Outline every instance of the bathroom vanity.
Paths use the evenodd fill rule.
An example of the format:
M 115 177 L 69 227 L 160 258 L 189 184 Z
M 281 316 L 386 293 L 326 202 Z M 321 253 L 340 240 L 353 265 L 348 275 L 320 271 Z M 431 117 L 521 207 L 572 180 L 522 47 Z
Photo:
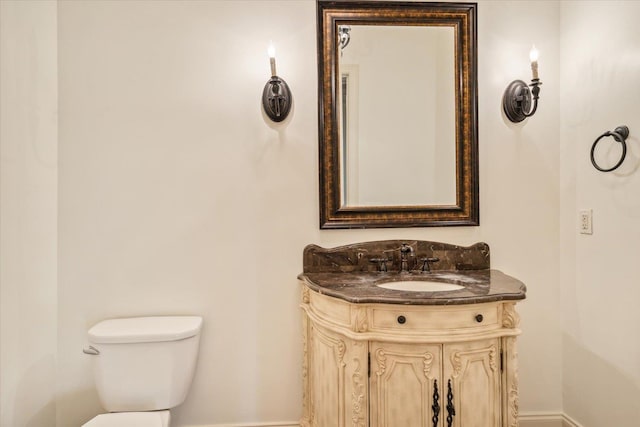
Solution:
M 464 247 L 435 242 L 394 240 L 356 244 L 330 249 L 309 245 L 304 252 L 304 271 L 301 275 L 304 342 L 303 378 L 304 384 L 302 426 L 334 427 L 339 426 L 509 427 L 518 425 L 518 388 L 516 338 L 520 333 L 516 302 L 525 298 L 526 288 L 523 283 L 489 267 L 489 246 L 483 243 Z

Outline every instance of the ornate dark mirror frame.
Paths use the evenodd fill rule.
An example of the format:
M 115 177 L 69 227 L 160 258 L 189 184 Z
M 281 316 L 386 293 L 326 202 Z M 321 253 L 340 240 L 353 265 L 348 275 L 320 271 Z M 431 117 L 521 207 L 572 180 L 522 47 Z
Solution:
M 445 226 L 464 226 L 479 225 L 479 207 L 477 119 L 477 5 L 472 3 L 376 2 L 352 1 L 331 1 L 317 0 L 319 99 L 319 129 L 320 229 Z M 450 26 L 454 28 L 455 40 L 455 51 L 456 179 L 456 205 L 447 205 L 348 207 L 341 206 L 339 146 L 339 123 L 337 115 L 338 80 L 338 25 L 371 25 Z

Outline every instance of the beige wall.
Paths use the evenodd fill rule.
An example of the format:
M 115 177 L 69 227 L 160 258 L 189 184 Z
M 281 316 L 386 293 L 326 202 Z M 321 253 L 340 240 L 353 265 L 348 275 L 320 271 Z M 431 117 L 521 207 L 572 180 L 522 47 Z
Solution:
M 466 245 L 485 240 L 491 245 L 493 266 L 523 280 L 530 287 L 527 301 L 520 305 L 524 332 L 520 347 L 521 412 L 560 412 L 562 406 L 559 255 L 559 8 L 557 2 L 479 2 L 479 112 L 481 227 L 326 231 L 318 230 L 317 99 L 315 3 L 311 1 L 255 1 L 58 2 L 59 129 L 57 335 L 58 426 L 78 425 L 101 411 L 94 389 L 88 357 L 81 353 L 89 326 L 106 317 L 153 314 L 202 314 L 205 321 L 197 376 L 187 402 L 174 412 L 174 426 L 297 420 L 301 412 L 301 342 L 298 275 L 304 246 L 310 243 L 332 246 L 360 241 L 397 238 L 428 239 Z M 527 52 L 534 41 L 539 48 L 544 97 L 538 114 L 526 124 L 512 125 L 502 117 L 500 103 L 504 88 L 512 79 L 530 76 Z M 287 80 L 294 94 L 294 111 L 282 125 L 271 124 L 260 112 L 260 96 L 270 70 L 265 48 L 272 39 L 278 51 L 278 72 Z M 46 389 L 54 383 L 45 379 L 41 382 Z M 56 301 L 55 291 L 44 302 Z M 55 197 L 55 188 L 42 193 Z M 12 101 L 3 91 L 3 102 Z M 10 303 L 22 301 L 13 295 Z
M 558 219 L 559 197 L 558 193 L 559 165 L 559 101 L 557 77 L 559 72 L 559 11 L 557 2 L 481 1 L 479 5 L 478 37 L 479 41 L 479 76 L 480 224 L 477 239 L 490 243 L 492 252 L 492 266 L 521 279 L 528 287 L 527 300 L 519 305 L 524 333 L 519 341 L 520 381 L 520 413 L 538 412 L 561 413 L 561 339 L 559 331 L 559 223 Z M 520 124 L 513 124 L 504 117 L 501 102 L 504 89 L 514 79 L 530 80 L 531 74 L 528 52 L 534 42 L 540 51 L 540 77 L 543 81 L 541 106 L 535 116 Z M 442 239 L 449 240 L 453 230 L 442 229 Z
M 562 108 L 561 169 L 561 228 L 563 331 L 563 390 L 565 411 L 585 426 L 636 426 L 640 417 L 640 312 L 638 308 L 640 293 L 638 270 L 640 231 L 640 108 L 638 101 L 640 93 L 640 29 L 637 24 L 640 8 L 639 2 L 580 1 L 561 3 L 561 40 L 562 66 L 560 79 Z M 600 173 L 590 164 L 589 151 L 592 143 L 601 134 L 620 125 L 627 125 L 630 130 L 627 158 L 619 170 L 611 173 Z M 593 235 L 581 235 L 576 232 L 577 214 L 580 209 L 593 209 Z M 610 138 L 600 143 L 616 148 L 617 143 Z M 611 155 L 619 155 L 619 150 L 611 149 Z M 602 19 L 615 14 L 615 19 Z
M 56 254 L 57 234 L 57 121 L 56 2 L 26 2 L 0 1 L 0 267 L 0 425 L 8 427 L 49 427 L 55 421 L 55 360 L 57 340 Z
M 77 425 L 100 411 L 87 357 L 82 354 L 87 328 L 105 317 L 163 313 L 197 313 L 206 316 L 197 378 L 186 404 L 175 411 L 175 426 L 297 420 L 300 409 L 300 339 L 297 280 L 303 247 L 310 242 L 330 246 L 366 240 L 394 238 L 430 239 L 462 244 L 483 240 L 491 244 L 493 266 L 524 280 L 530 291 L 521 308 L 524 334 L 520 342 L 521 413 L 567 413 L 585 426 L 625 426 L 637 421 L 640 378 L 636 279 L 638 229 L 638 138 L 637 77 L 640 66 L 637 52 L 639 3 L 629 2 L 479 2 L 479 39 L 481 226 L 468 228 L 319 231 L 317 224 L 317 111 L 314 1 L 114 2 L 0 2 L 0 160 L 0 307 L 0 426 L 51 426 L 55 417 L 54 388 L 58 387 L 58 426 Z M 537 115 L 523 124 L 509 124 L 500 113 L 502 90 L 514 78 L 528 79 L 527 51 L 534 41 L 541 51 L 542 101 Z M 292 117 L 280 125 L 271 124 L 261 115 L 259 97 L 269 74 L 266 46 L 271 39 L 278 48 L 278 71 L 289 83 L 296 99 Z M 595 137 L 621 123 L 631 127 L 629 156 L 619 173 L 598 174 L 588 162 L 588 148 Z M 585 207 L 594 210 L 594 236 L 576 234 L 576 212 Z M 61 110 L 56 122 L 58 90 Z M 616 10 L 616 20 L 603 18 Z M 59 358 L 54 380 L 56 346 Z
M 59 3 L 60 105 L 60 309 L 58 425 L 76 425 L 100 412 L 87 357 L 81 351 L 89 326 L 106 317 L 148 314 L 202 314 L 204 325 L 198 370 L 188 401 L 174 412 L 174 425 L 298 419 L 300 413 L 301 385 L 301 338 L 298 275 L 303 245 L 317 240 L 317 167 L 315 27 L 314 1 L 86 2 Z M 278 72 L 286 79 L 294 94 L 294 112 L 284 125 L 274 125 L 261 115 L 261 92 L 270 75 L 266 50 L 270 39 L 276 46 Z
M 315 3 L 311 1 L 109 2 L 61 2 L 59 6 L 60 138 L 59 379 L 59 425 L 71 425 L 86 420 L 100 410 L 91 377 L 89 359 L 80 352 L 88 327 L 106 317 L 161 313 L 199 313 L 205 318 L 198 373 L 187 402 L 175 411 L 175 425 L 261 421 L 296 420 L 300 414 L 301 384 L 301 343 L 298 275 L 304 246 L 310 243 L 330 246 L 368 240 L 395 238 L 429 239 L 464 244 L 485 240 L 493 247 L 493 266 L 526 281 L 530 296 L 522 307 L 524 334 L 521 346 L 522 411 L 557 410 L 561 407 L 558 259 L 558 16 L 558 4 L 530 2 L 481 2 L 479 10 L 481 227 L 460 228 L 318 231 L 317 101 Z M 502 92 L 511 79 L 529 77 L 527 54 L 533 41 L 541 50 L 541 76 L 545 79 L 544 103 L 536 118 L 525 125 L 506 124 L 499 109 Z M 266 50 L 270 39 L 276 44 L 278 72 L 287 80 L 295 96 L 292 117 L 279 126 L 267 122 L 260 111 L 260 93 L 270 73 Z

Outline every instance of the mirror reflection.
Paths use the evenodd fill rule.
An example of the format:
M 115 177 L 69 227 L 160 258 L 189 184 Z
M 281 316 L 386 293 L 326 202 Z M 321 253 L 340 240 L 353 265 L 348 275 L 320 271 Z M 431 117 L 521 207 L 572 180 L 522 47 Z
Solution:
M 340 135 L 341 204 L 346 207 L 380 206 L 456 205 L 455 61 L 454 30 L 452 26 L 341 25 L 338 29 L 339 108 L 338 115 Z

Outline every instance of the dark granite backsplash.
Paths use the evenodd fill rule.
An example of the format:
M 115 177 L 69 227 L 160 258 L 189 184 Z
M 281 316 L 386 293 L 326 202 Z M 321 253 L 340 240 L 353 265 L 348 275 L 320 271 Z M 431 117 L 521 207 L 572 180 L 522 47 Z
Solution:
M 387 258 L 386 266 L 389 272 L 400 271 L 401 257 L 400 249 L 404 243 L 413 248 L 413 253 L 408 256 L 408 268 L 413 271 L 422 269 L 422 258 L 438 258 L 439 261 L 429 263 L 431 271 L 485 270 L 490 268 L 490 249 L 486 243 L 477 243 L 469 247 L 465 247 L 439 242 L 412 240 L 388 240 L 353 244 L 329 249 L 320 247 L 316 245 L 309 245 L 304 249 L 303 258 L 303 273 L 360 272 L 375 272 L 379 270 L 380 263 L 372 260 L 383 258 Z

